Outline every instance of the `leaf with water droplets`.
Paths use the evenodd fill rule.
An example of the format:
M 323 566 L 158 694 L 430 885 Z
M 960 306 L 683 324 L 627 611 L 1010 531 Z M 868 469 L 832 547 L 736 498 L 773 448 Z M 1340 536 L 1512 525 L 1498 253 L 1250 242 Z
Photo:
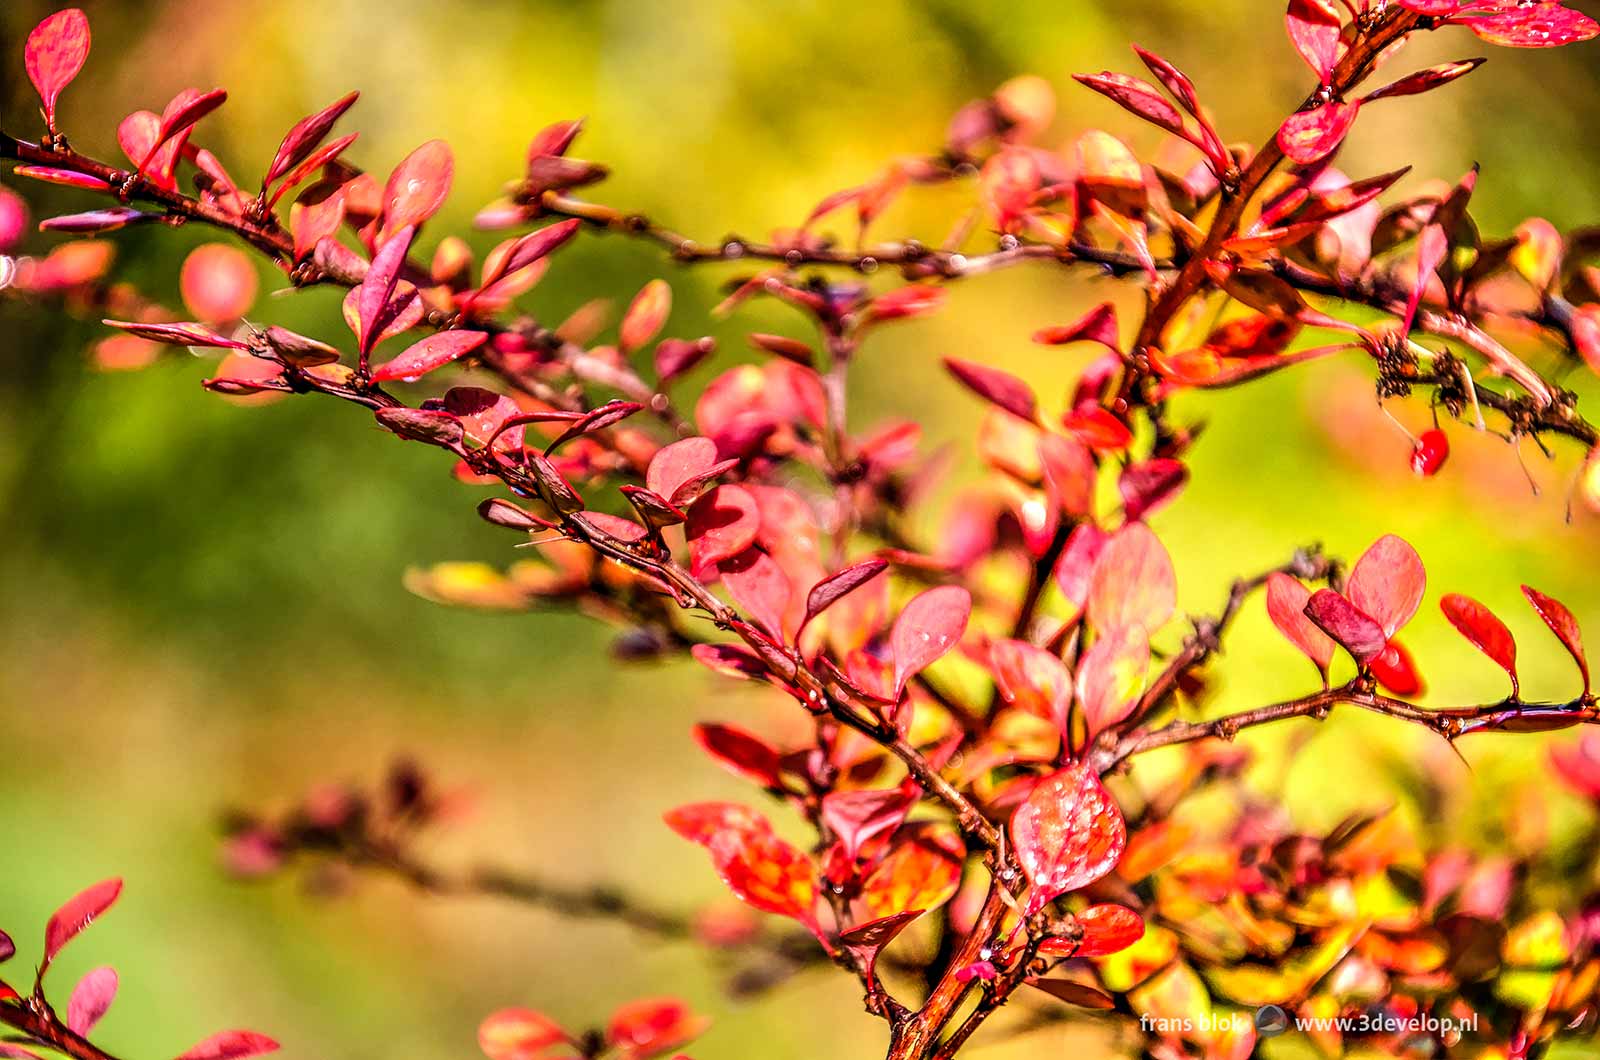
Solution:
M 453 156 L 447 143 L 436 139 L 423 144 L 415 150 L 393 170 L 385 187 L 383 203 L 384 223 L 380 239 L 389 240 L 405 228 L 419 226 L 436 214 L 443 204 L 451 188 L 453 177 Z
M 489 338 L 484 332 L 451 330 L 440 332 L 427 336 L 393 359 L 377 367 L 371 376 L 375 382 L 394 380 L 413 381 L 425 374 L 454 361 L 482 345 Z
M 1491 12 L 1461 18 L 1455 21 L 1469 28 L 1482 39 L 1490 43 L 1504 46 L 1530 48 L 1556 47 L 1592 39 L 1600 34 L 1600 26 L 1592 18 L 1552 0 L 1535 3 L 1504 3 Z
M 956 645 L 965 631 L 972 608 L 972 597 L 966 589 L 959 586 L 940 586 L 923 592 L 909 602 L 898 617 L 891 632 L 890 642 L 894 663 L 895 694 L 898 699 L 909 679 L 939 659 Z
M 1079 762 L 1041 779 L 1011 818 L 1010 831 L 1013 848 L 1033 887 L 1025 912 L 1031 916 L 1059 896 L 1082 888 L 1110 873 L 1126 846 L 1126 829 L 1122 815 L 1093 768 Z
M 716 871 L 736 896 L 757 909 L 795 918 L 808 926 L 815 923 L 813 908 L 818 895 L 815 871 L 809 858 L 797 848 L 768 831 L 722 831 L 711 838 L 709 848 Z
M 64 946 L 112 906 L 121 893 L 123 882 L 120 878 L 112 878 L 93 885 L 72 898 L 52 915 L 46 926 L 44 952 L 39 973 L 41 977 Z

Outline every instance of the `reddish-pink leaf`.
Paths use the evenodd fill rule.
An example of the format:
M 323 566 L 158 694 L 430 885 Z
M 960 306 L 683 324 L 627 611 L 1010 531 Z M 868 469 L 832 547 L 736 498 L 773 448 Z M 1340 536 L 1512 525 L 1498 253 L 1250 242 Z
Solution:
M 104 209 L 69 215 L 62 215 L 42 220 L 39 225 L 40 231 L 52 231 L 76 234 L 98 234 L 118 230 L 132 223 L 154 220 L 157 215 L 147 213 L 131 207 L 109 207 Z
M 1064 731 L 1073 693 L 1072 677 L 1064 662 L 1052 652 L 1023 641 L 1002 638 L 991 644 L 989 654 L 996 687 L 1005 702 L 1016 708 L 1053 722 Z
M 292 127 L 281 143 L 263 181 L 263 189 L 283 176 L 312 154 L 327 136 L 336 122 L 358 100 L 359 92 L 352 92 L 323 109 L 302 119 Z
M 724 882 L 739 898 L 757 909 L 795 918 L 808 925 L 814 923 L 813 909 L 818 893 L 815 872 L 809 858 L 795 847 L 768 831 L 720 831 L 708 842 L 713 864 Z
M 1150 658 L 1148 638 L 1143 628 L 1134 627 L 1114 631 L 1098 638 L 1077 664 L 1076 688 L 1078 700 L 1090 738 L 1118 724 L 1126 718 L 1138 702 L 1143 691 Z
M 484 332 L 452 330 L 435 333 L 424 338 L 391 360 L 377 367 L 371 376 L 375 382 L 394 380 L 414 381 L 423 375 L 456 360 L 483 345 L 489 336 Z
M 1297 578 L 1282 572 L 1274 572 L 1268 578 L 1266 585 L 1266 607 L 1272 622 L 1291 643 L 1310 659 L 1325 678 L 1336 649 L 1336 643 L 1305 615 L 1311 592 Z
M 694 1014 L 683 1001 L 673 998 L 651 998 L 632 1001 L 619 1007 L 613 1014 L 607 1026 L 606 1039 L 616 1049 L 621 1060 L 647 1060 L 696 1038 L 709 1026 L 709 1020 Z
M 1103 636 L 1111 637 L 1124 630 L 1139 629 L 1150 635 L 1168 621 L 1175 608 L 1175 578 L 1169 554 L 1151 529 L 1144 523 L 1129 523 L 1113 535 L 1098 558 L 1091 579 L 1086 607 L 1089 620 Z
M 540 1012 L 521 1008 L 499 1010 L 483 1020 L 478 1029 L 478 1045 L 490 1060 L 535 1060 L 546 1055 L 549 1048 L 569 1040 L 565 1032 L 554 1020 Z
M 12 958 L 16 951 L 14 943 L 10 936 L 3 931 L 0 931 L 0 964 Z
M 64 946 L 108 909 L 120 895 L 123 883 L 119 877 L 97 883 L 78 894 L 61 907 L 49 920 L 46 927 L 44 955 L 41 964 L 41 976 Z
M 622 353 L 628 354 L 642 347 L 660 331 L 670 314 L 672 303 L 672 290 L 664 280 L 655 279 L 648 282 L 633 299 L 620 324 L 619 346 Z
M 1582 675 L 1585 695 L 1589 694 L 1591 686 L 1590 672 L 1583 644 L 1581 629 L 1573 613 L 1562 602 L 1526 585 L 1522 585 L 1522 592 L 1538 615 L 1558 638 L 1577 664 Z
M 940 658 L 956 645 L 965 631 L 972 608 L 972 597 L 966 589 L 959 586 L 940 586 L 921 593 L 909 602 L 895 621 L 890 639 L 894 665 L 895 696 L 901 695 L 908 680 Z
M 247 344 L 224 336 L 198 323 L 150 323 L 104 320 L 104 324 L 138 336 L 147 340 L 176 346 L 194 346 L 243 350 L 248 348 Z
M 1128 522 L 1140 521 L 1176 498 L 1188 480 L 1188 469 L 1181 461 L 1169 458 L 1156 458 L 1131 464 L 1124 468 L 1118 479 L 1118 489 L 1124 501 L 1124 512 Z
M 1308 166 L 1320 161 L 1336 150 L 1346 137 L 1357 116 L 1360 104 L 1331 101 L 1310 110 L 1298 112 L 1284 122 L 1277 135 L 1278 145 L 1287 157 L 1297 165 Z
M 1593 19 L 1554 0 L 1543 2 L 1500 2 L 1492 12 L 1460 18 L 1459 23 L 1467 26 L 1484 41 L 1503 46 L 1533 48 L 1553 47 L 1590 40 L 1600 34 L 1600 26 Z
M 891 833 L 901 825 L 917 800 L 918 789 L 912 786 L 885 790 L 859 790 L 830 792 L 821 800 L 821 818 L 842 844 L 847 859 L 853 861 L 865 845 L 874 838 Z
M 944 365 L 956 378 L 984 399 L 1026 421 L 1033 422 L 1037 419 L 1037 399 L 1030 387 L 1024 381 L 1009 373 L 975 363 L 954 358 L 945 358 Z
M 80 72 L 90 51 L 91 37 L 89 22 L 83 11 L 76 8 L 68 8 L 51 15 L 39 23 L 29 34 L 25 47 L 25 64 L 27 75 L 41 98 L 47 123 L 54 132 L 57 106 L 61 92 Z
M 358 336 L 360 348 L 363 354 L 369 353 L 376 345 L 392 315 L 389 308 L 396 291 L 398 281 L 415 234 L 415 229 L 409 226 L 401 228 L 379 247 L 358 290 L 356 303 L 360 325 Z
M 198 1043 L 180 1056 L 176 1060 L 241 1060 L 245 1058 L 275 1052 L 281 1047 L 271 1038 L 255 1032 L 243 1030 L 231 1030 L 214 1035 Z
M 351 133 L 317 149 L 290 171 L 267 197 L 268 208 L 274 207 L 286 193 L 305 181 L 310 175 L 336 159 L 352 144 L 358 139 L 359 133 Z
M 1388 637 L 1383 628 L 1377 621 L 1353 605 L 1348 599 L 1331 589 L 1321 589 L 1311 595 L 1304 610 L 1306 616 L 1337 643 L 1343 647 L 1360 663 L 1365 665 L 1382 652 L 1388 643 Z
M 701 497 L 689 508 L 686 533 L 694 568 L 699 573 L 743 552 L 753 544 L 760 529 L 760 509 L 754 497 L 741 486 L 728 484 L 716 487 Z
M 1126 110 L 1168 132 L 1181 135 L 1183 131 L 1183 119 L 1175 107 L 1164 98 L 1154 86 L 1138 78 L 1109 71 L 1097 75 L 1075 74 L 1074 79 L 1085 86 L 1105 96 Z
M 139 160 L 138 170 L 142 174 L 156 155 L 159 149 L 186 132 L 200 120 L 221 106 L 227 100 L 227 94 L 222 88 L 204 92 L 194 89 L 186 89 L 175 97 L 164 110 L 157 132 L 154 145 L 147 150 L 145 157 Z
M 888 568 L 888 563 L 884 559 L 872 558 L 844 569 L 823 579 L 813 586 L 808 595 L 805 615 L 802 627 L 845 596 L 871 581 Z
M 1086 887 L 1112 870 L 1126 846 L 1126 830 L 1122 815 L 1092 767 L 1076 763 L 1040 780 L 1010 820 L 1010 836 L 1017 857 L 1033 886 L 1025 911 L 1031 916 L 1060 895 Z
M 1425 592 L 1426 576 L 1422 561 L 1411 545 L 1392 533 L 1380 538 L 1358 559 L 1347 581 L 1345 591 L 1350 603 L 1376 621 L 1383 629 L 1386 639 L 1391 637 L 1415 615 Z
M 646 475 L 646 484 L 649 489 L 670 501 L 675 499 L 680 488 L 702 476 L 716 464 L 717 450 L 713 440 L 695 435 L 667 445 L 658 450 L 649 463 Z
M 1033 342 L 1049 345 L 1062 345 L 1080 341 L 1088 341 L 1097 343 L 1114 352 L 1118 350 L 1119 340 L 1115 307 L 1108 301 L 1097 306 L 1073 324 L 1042 329 L 1033 334 Z
M 1067 546 L 1054 572 L 1057 584 L 1065 598 L 1081 608 L 1087 601 L 1094 572 L 1098 564 L 1099 558 L 1110 538 L 1104 531 L 1089 521 L 1078 524 L 1069 536 Z
M 1132 431 L 1111 412 L 1103 407 L 1092 406 L 1067 412 L 1062 418 L 1063 427 L 1072 435 L 1095 450 L 1112 452 L 1124 450 L 1133 442 Z
M 1446 594 L 1440 601 L 1441 610 L 1454 627 L 1476 647 L 1509 674 L 1512 684 L 1514 698 L 1518 693 L 1519 687 L 1516 665 L 1517 648 L 1513 635 L 1503 622 L 1481 603 L 1462 594 Z
M 1338 11 L 1331 0 L 1290 0 L 1285 17 L 1288 36 L 1295 49 L 1324 85 L 1328 83 L 1339 58 L 1341 25 Z
M 404 229 L 420 226 L 439 211 L 450 191 L 453 177 L 453 157 L 448 144 L 441 140 L 432 140 L 420 146 L 398 165 L 391 174 L 384 190 L 383 211 L 384 223 L 381 238 L 385 240 L 393 238 Z
M 757 548 L 749 548 L 737 555 L 720 562 L 719 568 L 723 583 L 737 604 L 771 634 L 784 641 L 789 639 L 784 620 L 794 589 L 783 569 L 773 557 Z
M 668 338 L 657 344 L 653 359 L 654 368 L 659 382 L 664 384 L 691 370 L 699 364 L 715 350 L 715 340 L 708 336 L 693 340 Z
M 82 1037 L 87 1037 L 105 1014 L 114 1000 L 118 986 L 118 975 L 111 967 L 101 967 L 88 972 L 76 985 L 69 999 L 67 1025 L 74 1033 Z
M 101 192 L 110 191 L 110 185 L 99 178 L 73 170 L 39 166 L 17 166 L 11 171 L 16 175 L 54 184 Z
M 1145 921 L 1139 913 L 1123 905 L 1112 903 L 1092 905 L 1073 917 L 1081 931 L 1081 938 L 1077 939 L 1063 937 L 1046 939 L 1039 948 L 1040 953 L 1049 956 L 1074 957 L 1102 957 L 1126 949 L 1142 938 L 1145 932 Z
M 380 425 L 402 438 L 449 448 L 461 444 L 465 433 L 462 421 L 452 414 L 443 411 L 398 407 L 375 409 L 375 417 Z
M 672 830 L 682 837 L 703 846 L 709 846 L 713 838 L 720 834 L 770 832 L 771 827 L 766 818 L 756 811 L 737 803 L 713 801 L 679 806 L 665 813 L 662 818 Z
M 777 751 L 759 738 L 737 727 L 718 724 L 696 724 L 692 730 L 693 736 L 705 751 L 721 765 L 735 774 L 769 788 L 783 788 L 780 774 L 780 757 Z
M 904 911 L 859 924 L 840 934 L 840 942 L 853 949 L 878 951 L 890 944 L 908 925 L 922 915 L 925 910 L 918 909 Z
M 1443 86 L 1475 70 L 1485 62 L 1485 58 L 1474 58 L 1439 65 L 1411 74 L 1372 92 L 1362 100 L 1363 105 L 1379 99 L 1416 95 L 1427 92 Z

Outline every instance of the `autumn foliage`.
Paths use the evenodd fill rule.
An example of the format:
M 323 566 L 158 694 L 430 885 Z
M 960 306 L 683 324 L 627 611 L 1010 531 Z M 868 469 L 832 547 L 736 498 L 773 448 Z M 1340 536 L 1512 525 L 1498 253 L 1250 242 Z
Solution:
M 1572 498 L 1600 507 L 1600 438 L 1570 392 L 1511 350 L 1538 342 L 1548 363 L 1600 365 L 1600 243 L 1533 218 L 1503 239 L 1482 234 L 1469 213 L 1477 172 L 1391 202 L 1404 170 L 1350 176 L 1334 162 L 1364 108 L 1412 106 L 1479 68 L 1479 57 L 1391 76 L 1411 35 L 1432 31 L 1514 48 L 1586 42 L 1600 27 L 1564 3 L 1512 0 L 1289 0 L 1286 37 L 1315 80 L 1305 103 L 1257 148 L 1217 129 L 1196 85 L 1161 56 L 1135 49 L 1145 74 L 1081 74 L 1080 85 L 1171 140 L 1151 163 L 1108 130 L 1041 147 L 1056 101 L 1048 83 L 1020 76 L 956 113 L 944 144 L 835 194 L 766 239 L 701 243 L 585 195 L 607 169 L 573 155 L 581 124 L 561 121 L 538 132 L 505 198 L 481 209 L 479 227 L 511 233 L 479 260 L 465 240 L 429 228 L 451 190 L 454 156 L 443 141 L 424 143 L 382 177 L 355 164 L 354 92 L 290 128 L 261 179 L 238 181 L 202 143 L 227 93 L 197 90 L 69 139 L 56 106 L 90 55 L 89 21 L 73 8 L 50 16 L 27 39 L 25 69 L 41 100 L 42 136 L 0 138 L 14 177 L 80 189 L 88 208 L 37 226 L 80 238 L 166 222 L 210 225 L 228 238 L 193 251 L 180 274 L 183 313 L 114 280 L 110 242 L 75 238 L 23 257 L 25 205 L 0 188 L 0 285 L 10 295 L 110 319 L 90 355 L 104 368 L 140 367 L 176 347 L 219 356 L 208 390 L 242 398 L 319 394 L 355 407 L 397 440 L 442 450 L 463 484 L 496 487 L 477 512 L 535 547 L 505 571 L 458 563 L 410 572 L 408 586 L 442 603 L 501 610 L 571 607 L 617 626 L 620 658 L 687 657 L 721 679 L 761 684 L 808 719 L 805 740 L 785 743 L 731 724 L 694 724 L 691 738 L 712 762 L 751 784 L 751 800 L 662 807 L 664 818 L 745 906 L 791 927 L 720 908 L 688 920 L 620 897 L 429 865 L 412 840 L 450 819 L 451 794 L 404 762 L 373 790 L 327 788 L 280 815 L 237 814 L 227 836 L 227 863 L 238 876 L 271 875 L 299 861 L 392 872 L 429 891 L 495 893 L 744 953 L 752 963 L 739 988 L 754 993 L 815 962 L 835 964 L 883 1024 L 890 1058 L 950 1058 L 1004 1006 L 1107 1025 L 1142 1056 L 1242 1060 L 1257 1047 L 1261 1005 L 1329 1022 L 1301 1030 L 1322 1052 L 1530 1057 L 1600 1026 L 1600 904 L 1576 892 L 1550 899 L 1563 868 L 1535 843 L 1488 858 L 1416 838 L 1381 814 L 1306 835 L 1261 807 L 1242 781 L 1249 753 L 1226 742 L 1244 728 L 1354 709 L 1424 727 L 1442 739 L 1571 728 L 1600 717 L 1577 618 L 1552 595 L 1521 589 L 1553 637 L 1527 650 L 1569 652 L 1577 669 L 1566 701 L 1524 700 L 1515 639 L 1501 618 L 1455 586 L 1431 599 L 1423 557 L 1391 534 L 1348 563 L 1312 548 L 1244 570 L 1215 614 L 1178 616 L 1175 560 L 1149 521 L 1181 498 L 1198 432 L 1173 416 L 1173 395 L 1224 388 L 1338 354 L 1369 359 L 1379 399 L 1427 401 L 1437 423 L 1396 457 L 1424 477 L 1446 468 L 1452 432 L 1490 431 L 1580 453 Z M 1106 303 L 1072 322 L 1039 321 L 1036 343 L 1090 352 L 1064 403 L 967 353 L 943 360 L 949 379 L 986 407 L 975 445 L 984 465 L 928 535 L 923 512 L 939 471 L 916 422 L 847 423 L 848 372 L 881 328 L 935 313 L 963 277 L 1029 264 L 1110 274 L 1148 293 L 1136 319 Z M 726 368 L 710 338 L 675 333 L 671 286 L 658 278 L 632 296 L 613 331 L 593 304 L 550 328 L 517 306 L 571 242 L 603 229 L 659 244 L 676 263 L 732 266 L 723 313 L 758 298 L 789 306 L 815 338 L 750 333 L 755 358 Z M 664 1056 L 700 1036 L 708 1022 L 671 997 L 623 1002 L 605 1027 L 584 1029 L 522 1006 L 487 1015 L 477 1040 L 490 1059 Z M 59 1017 L 41 985 L 56 953 L 119 896 L 116 880 L 91 887 L 52 918 L 31 993 L 0 984 L 1 1057 L 107 1057 L 89 1038 L 118 985 L 109 968 L 85 976 Z M 1209 674 L 1234 618 L 1256 606 L 1310 663 L 1301 697 L 1219 717 L 1205 708 Z M 1507 676 L 1471 705 L 1420 705 L 1427 667 L 1404 643 L 1411 623 L 1444 619 Z M 875 235 L 875 221 L 896 197 L 936 183 L 968 188 L 973 213 L 944 246 Z M 278 266 L 288 288 L 343 287 L 344 331 L 308 336 L 265 322 L 251 254 Z M 1600 736 L 1590 729 L 1551 759 L 1557 777 L 1600 804 Z M 181 1060 L 227 1060 L 276 1048 L 263 1036 L 236 1031 L 195 1046 Z M 1221 792 L 1237 817 L 1200 832 L 1175 811 L 1202 793 Z M 1171 747 L 1176 769 L 1145 776 L 1139 757 Z M 79 140 L 115 141 L 123 160 L 99 162 Z M 1350 323 L 1354 306 L 1380 312 L 1382 325 Z

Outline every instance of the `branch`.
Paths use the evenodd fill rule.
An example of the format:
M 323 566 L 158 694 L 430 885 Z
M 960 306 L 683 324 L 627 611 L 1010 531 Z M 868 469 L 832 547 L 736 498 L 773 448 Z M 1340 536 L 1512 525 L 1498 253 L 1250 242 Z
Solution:
M 113 1055 L 104 1051 L 65 1026 L 48 1003 L 41 996 L 18 997 L 11 1001 L 0 1001 L 0 1026 L 9 1026 L 22 1033 L 30 1044 L 34 1043 L 77 1060 L 118 1060 Z M 0 980 L 0 994 L 15 992 Z

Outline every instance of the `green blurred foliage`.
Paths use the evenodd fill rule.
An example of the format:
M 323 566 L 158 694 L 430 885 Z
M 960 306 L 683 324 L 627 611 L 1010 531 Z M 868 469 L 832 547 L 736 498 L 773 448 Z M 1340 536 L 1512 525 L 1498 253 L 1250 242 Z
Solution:
M 456 558 L 510 562 L 509 538 L 472 517 L 477 496 L 420 447 L 400 445 L 348 410 L 309 400 L 245 409 L 199 391 L 207 365 L 177 358 L 137 374 L 95 374 L 82 355 L 94 326 L 0 307 L 0 868 L 0 920 L 26 950 L 57 901 L 106 874 L 128 877 L 124 902 L 55 972 L 62 984 L 96 962 L 121 964 L 125 990 L 103 1033 L 125 1055 L 161 1055 L 226 1024 L 269 1029 L 296 1055 L 466 1057 L 479 1017 L 502 1004 L 534 1004 L 579 1025 L 638 993 L 679 992 L 718 1020 L 697 1057 L 872 1055 L 880 1032 L 843 978 L 815 972 L 762 1003 L 728 1003 L 701 954 L 490 902 L 430 901 L 378 880 L 338 903 L 305 897 L 289 881 L 242 888 L 217 871 L 214 824 L 225 805 L 280 805 L 319 779 L 370 779 L 400 750 L 477 789 L 481 809 L 436 851 L 447 862 L 480 855 L 573 881 L 611 880 L 661 905 L 687 909 L 719 893 L 702 856 L 659 826 L 660 810 L 690 798 L 747 797 L 686 739 L 690 720 L 712 717 L 779 731 L 793 723 L 780 704 L 726 692 L 689 664 L 621 669 L 607 658 L 607 631 L 574 616 L 496 617 L 439 609 L 400 588 L 405 566 Z M 794 223 L 825 193 L 871 176 L 886 158 L 936 145 L 953 109 L 1020 71 L 1046 75 L 1062 95 L 1056 139 L 1102 124 L 1147 149 L 1153 141 L 1102 100 L 1069 86 L 1071 71 L 1131 68 L 1130 39 L 1164 52 L 1192 74 L 1230 135 L 1259 140 L 1296 103 L 1308 80 L 1285 44 L 1276 6 L 1252 0 L 1028 0 L 984 6 L 953 0 L 490 2 L 251 0 L 206 4 L 88 3 L 97 41 L 87 73 L 67 94 L 63 119 L 78 145 L 111 156 L 118 118 L 191 85 L 228 87 L 231 102 L 202 137 L 242 180 L 259 170 L 291 121 L 356 86 L 366 93 L 348 123 L 363 132 L 353 156 L 380 174 L 423 139 L 445 137 L 457 152 L 456 190 L 433 232 L 460 231 L 516 170 L 531 132 L 555 118 L 589 117 L 579 151 L 616 169 L 597 195 L 707 239 Z M 1387 530 L 1409 537 L 1428 561 L 1433 589 L 1410 641 L 1440 703 L 1498 695 L 1497 672 L 1456 640 L 1433 606 L 1442 590 L 1470 591 L 1501 611 L 1524 643 L 1525 683 L 1536 695 L 1569 691 L 1568 665 L 1516 594 L 1523 580 L 1560 595 L 1593 624 L 1595 521 L 1563 519 L 1574 454 L 1522 453 L 1544 493 L 1534 497 L 1507 446 L 1457 429 L 1454 461 L 1436 481 L 1410 477 L 1405 440 L 1376 414 L 1362 365 L 1349 361 L 1182 403 L 1184 416 L 1208 423 L 1187 495 L 1156 522 L 1177 560 L 1184 606 L 1213 609 L 1233 575 L 1275 563 L 1313 539 L 1351 557 Z M 1599 100 L 1592 47 L 1547 54 L 1496 52 L 1488 69 L 1434 96 L 1373 107 L 1341 160 L 1357 173 L 1415 164 L 1405 188 L 1484 165 L 1475 211 L 1488 232 L 1504 232 L 1534 212 L 1568 227 L 1600 215 L 1588 118 Z M 1114 293 L 1103 283 L 1041 269 L 960 284 L 947 314 L 886 332 L 864 354 L 852 413 L 860 423 L 896 415 L 922 421 L 928 443 L 968 451 L 977 410 L 936 369 L 944 353 L 985 360 L 1026 374 L 1047 397 L 1062 394 L 1083 358 L 1030 346 L 1027 335 Z M 598 293 L 622 303 L 650 276 L 672 280 L 676 334 L 714 333 L 724 350 L 688 387 L 740 358 L 748 330 L 795 330 L 796 320 L 765 305 L 707 324 L 726 272 L 677 272 L 653 249 L 585 236 L 526 302 L 552 321 Z M 1261 770 L 1308 826 L 1393 802 L 1392 761 L 1461 770 L 1422 734 L 1342 715 L 1320 729 L 1294 764 Z M 1214 708 L 1241 707 L 1304 691 L 1310 673 L 1251 604 L 1227 653 Z M 1540 767 L 1543 739 L 1467 743 L 1473 844 L 1501 834 L 1505 787 Z M 123 275 L 174 303 L 178 263 L 207 232 L 146 230 L 117 237 Z M 14 0 L 0 11 L 6 128 L 32 129 L 19 41 L 48 5 Z M 261 300 L 256 315 L 339 341 L 336 295 Z M 893 210 L 881 230 L 938 240 L 960 207 L 940 191 Z M 1482 52 L 1475 38 L 1450 32 L 1413 46 L 1406 67 Z M 1067 1041 L 1056 1031 L 991 1048 L 982 1055 L 1045 1055 Z M 39 211 L 70 208 L 82 195 L 52 188 L 33 197 Z M 1414 404 L 1396 410 L 1415 430 L 1428 416 Z M 1250 736 L 1252 746 L 1282 748 L 1278 733 Z

